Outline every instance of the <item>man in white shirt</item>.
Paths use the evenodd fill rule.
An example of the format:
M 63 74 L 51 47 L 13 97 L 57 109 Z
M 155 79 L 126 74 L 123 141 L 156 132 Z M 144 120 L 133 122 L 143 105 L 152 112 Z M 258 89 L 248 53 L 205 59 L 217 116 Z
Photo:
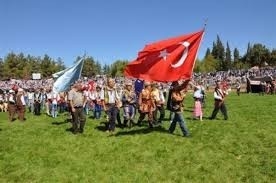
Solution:
M 104 96 L 105 100 L 104 101 L 104 109 L 106 112 L 108 116 L 107 132 L 109 132 L 112 134 L 114 133 L 115 129 L 115 124 L 119 110 L 121 102 L 120 97 L 115 87 L 115 80 L 109 77 L 107 85 L 105 89 Z
M 52 101 L 51 110 L 51 116 L 54 118 L 58 117 L 57 116 L 57 107 L 59 98 L 59 94 L 53 91 L 52 90 L 51 97 Z
M 218 82 L 214 92 L 214 98 L 215 102 L 214 109 L 210 118 L 208 119 L 215 119 L 217 114 L 220 109 L 223 115 L 224 115 L 224 119 L 227 120 L 228 118 L 227 110 L 225 104 L 225 98 L 227 94 L 228 96 L 228 91 L 223 89 L 223 85 L 219 83 Z
M 102 86 L 98 85 L 96 87 L 96 91 L 91 92 L 90 97 L 89 95 L 90 100 L 92 100 L 94 104 L 94 118 L 96 119 L 100 119 L 102 110 L 103 110 L 104 98 L 104 90 L 102 90 Z
M 34 92 L 31 90 L 27 92 L 28 102 L 29 113 L 30 112 L 32 112 L 33 114 L 34 110 Z

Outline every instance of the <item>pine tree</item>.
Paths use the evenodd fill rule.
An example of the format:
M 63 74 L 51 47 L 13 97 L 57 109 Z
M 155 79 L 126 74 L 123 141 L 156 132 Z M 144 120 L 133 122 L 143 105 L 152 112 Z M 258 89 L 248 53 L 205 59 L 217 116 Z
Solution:
M 217 34 L 216 49 L 217 52 L 215 56 L 214 54 L 214 58 L 218 60 L 219 62 L 219 70 L 227 70 L 227 67 L 225 61 L 225 49 L 223 44 L 222 41 L 221 41 L 219 36 Z
M 207 58 L 211 53 L 210 48 L 207 48 L 205 55 L 204 59 L 205 58 Z
M 218 56 L 217 46 L 215 42 L 213 42 L 213 45 L 211 55 L 215 58 L 219 57 Z
M 225 68 L 226 70 L 231 69 L 232 65 L 231 52 L 230 47 L 228 42 L 227 40 L 227 44 L 225 56 Z
M 240 57 L 239 52 L 237 48 L 235 48 L 233 52 L 234 62 L 234 68 L 237 69 L 241 69 L 241 65 L 242 63 L 240 61 Z

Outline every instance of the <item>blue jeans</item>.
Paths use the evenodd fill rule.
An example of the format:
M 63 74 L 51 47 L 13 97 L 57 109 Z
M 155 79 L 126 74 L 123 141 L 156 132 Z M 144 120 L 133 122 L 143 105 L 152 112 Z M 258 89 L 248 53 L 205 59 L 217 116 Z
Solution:
M 170 111 L 169 118 L 171 123 L 173 120 L 174 116 L 174 112 Z
M 182 112 L 174 112 L 174 117 L 172 122 L 169 128 L 169 132 L 172 133 L 173 133 L 176 127 L 176 123 L 178 122 L 182 131 L 183 135 L 185 136 L 189 136 L 189 132 L 184 120 L 184 116 L 183 116 Z
M 123 107 L 124 117 L 125 120 L 133 120 L 135 115 L 135 107 L 132 105 L 128 105 Z
M 88 103 L 86 103 L 83 109 L 85 114 L 88 115 L 89 115 L 89 107 Z
M 33 113 L 34 111 L 34 105 L 33 101 L 30 101 L 29 99 L 28 104 L 29 112 Z
M 96 119 L 100 119 L 101 117 L 102 106 L 98 104 L 95 104 L 94 109 L 94 118 Z
M 56 118 L 57 116 L 57 104 L 52 104 L 51 107 L 51 114 L 53 118 Z
M 45 99 L 42 99 L 41 104 L 41 111 L 44 111 L 45 107 Z
M 100 119 L 101 117 L 101 111 L 94 111 L 94 118 L 96 119 Z

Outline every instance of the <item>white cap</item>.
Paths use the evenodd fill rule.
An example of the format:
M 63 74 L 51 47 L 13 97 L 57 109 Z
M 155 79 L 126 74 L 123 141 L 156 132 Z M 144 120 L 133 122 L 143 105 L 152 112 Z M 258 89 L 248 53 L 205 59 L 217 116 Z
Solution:
M 198 90 L 194 92 L 194 97 L 197 98 L 202 98 L 203 97 L 200 90 Z
M 9 93 L 14 93 L 16 91 L 13 90 L 9 90 Z

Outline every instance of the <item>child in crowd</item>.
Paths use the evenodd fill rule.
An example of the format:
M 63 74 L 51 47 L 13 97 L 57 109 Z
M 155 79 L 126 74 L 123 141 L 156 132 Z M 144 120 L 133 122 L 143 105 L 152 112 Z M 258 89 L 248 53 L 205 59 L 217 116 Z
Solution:
M 201 101 L 202 97 L 203 97 L 200 89 L 196 87 L 195 86 L 194 99 L 194 105 L 193 114 L 193 118 L 199 118 L 200 120 L 201 122 L 202 120 L 203 114 Z

